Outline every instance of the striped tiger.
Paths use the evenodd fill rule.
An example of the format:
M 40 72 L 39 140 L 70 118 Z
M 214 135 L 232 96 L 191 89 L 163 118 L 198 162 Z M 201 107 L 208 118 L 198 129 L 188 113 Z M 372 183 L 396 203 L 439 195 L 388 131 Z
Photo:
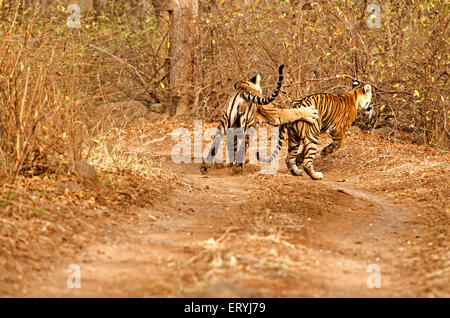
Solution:
M 298 120 L 304 120 L 313 123 L 318 117 L 318 111 L 313 107 L 304 107 L 300 109 L 279 109 L 270 104 L 278 95 L 280 91 L 283 79 L 283 71 L 284 65 L 281 65 L 278 70 L 278 80 L 276 88 L 270 97 L 263 97 L 261 86 L 261 77 L 258 73 L 250 79 L 238 81 L 234 85 L 235 91 L 230 97 L 226 107 L 223 112 L 207 157 L 202 163 L 200 169 L 201 173 L 205 174 L 212 165 L 219 146 L 223 138 L 231 128 L 242 131 L 245 136 L 245 144 L 240 146 L 239 151 L 241 160 L 233 159 L 232 165 L 236 166 L 243 170 L 242 153 L 244 154 L 248 146 L 248 142 L 257 125 L 267 123 L 274 126 L 278 126 L 294 122 Z M 237 146 L 237 142 L 233 135 L 234 145 L 234 154 L 236 154 Z
M 313 164 L 313 159 L 316 153 L 318 141 L 320 133 L 328 132 L 334 141 L 321 150 L 321 155 L 324 156 L 330 155 L 340 148 L 343 144 L 346 132 L 355 119 L 358 108 L 361 108 L 371 116 L 374 109 L 370 106 L 372 95 L 372 90 L 369 84 L 362 86 L 358 81 L 354 81 L 352 85 L 352 90 L 346 93 L 339 95 L 335 95 L 324 93 L 315 94 L 295 100 L 290 106 L 294 108 L 310 107 L 312 106 L 318 109 L 319 113 L 319 119 L 312 124 L 303 121 L 299 121 L 280 127 L 280 133 L 279 142 L 271 156 L 267 159 L 263 158 L 259 158 L 260 161 L 269 162 L 273 160 L 278 154 L 283 142 L 286 129 L 288 136 L 288 154 L 286 160 L 286 164 L 292 175 L 300 176 L 303 172 L 298 168 L 301 164 L 308 175 L 315 180 L 323 178 L 323 173 L 314 171 Z

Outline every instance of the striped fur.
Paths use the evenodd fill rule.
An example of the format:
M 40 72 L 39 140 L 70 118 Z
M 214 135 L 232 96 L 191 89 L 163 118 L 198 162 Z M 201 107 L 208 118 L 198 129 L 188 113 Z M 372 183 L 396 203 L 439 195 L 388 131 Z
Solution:
M 235 84 L 235 88 L 242 91 L 241 95 L 244 100 L 253 104 L 262 105 L 267 105 L 274 101 L 279 94 L 281 87 L 283 79 L 283 73 L 284 65 L 281 65 L 278 70 L 279 77 L 276 88 L 270 97 L 263 97 L 259 94 L 262 94 L 262 91 L 260 87 L 260 78 L 259 73 L 253 78 L 249 81 L 248 80 L 240 81 Z
M 224 136 L 226 135 L 229 128 L 240 129 L 251 134 L 251 129 L 256 128 L 257 120 L 257 105 L 267 105 L 275 99 L 279 93 L 283 79 L 283 71 L 284 65 L 281 65 L 278 70 L 279 75 L 276 88 L 270 97 L 263 97 L 260 85 L 260 75 L 258 74 L 249 80 L 243 80 L 239 81 L 234 85 L 235 91 L 230 97 L 228 101 L 227 106 L 224 110 L 215 134 L 213 142 L 209 150 L 208 155 L 201 165 L 200 170 L 202 174 L 206 173 L 213 163 L 218 148 Z M 244 163 L 234 160 L 233 164 L 242 168 Z M 236 153 L 237 146 L 237 141 L 234 139 L 234 153 Z M 246 137 L 245 148 L 248 146 L 248 134 Z
M 200 170 L 202 174 L 206 173 L 213 163 L 218 148 L 224 136 L 226 135 L 228 128 L 241 129 L 245 136 L 245 143 L 239 147 L 238 155 L 242 159 L 238 162 L 234 160 L 233 165 L 243 169 L 242 154 L 245 155 L 249 139 L 254 132 L 257 126 L 262 123 L 268 123 L 274 126 L 282 125 L 300 120 L 305 120 L 313 123 L 318 117 L 318 113 L 316 109 L 312 108 L 292 109 L 279 109 L 270 104 L 278 95 L 280 91 L 283 79 L 283 64 L 278 69 L 279 76 L 276 88 L 270 97 L 263 97 L 260 85 L 260 78 L 259 74 L 248 80 L 241 80 L 234 85 L 235 91 L 230 97 L 226 107 L 223 112 L 211 146 L 209 150 L 208 155 L 201 165 Z M 234 139 L 234 155 L 238 148 L 237 141 Z
M 354 87 L 350 92 L 339 95 L 335 95 L 323 93 L 311 95 L 294 101 L 291 106 L 294 108 L 308 107 L 313 106 L 319 111 L 319 119 L 313 124 L 302 121 L 298 121 L 281 127 L 280 132 L 279 142 L 276 148 L 270 157 L 266 159 L 260 158 L 261 161 L 268 162 L 272 161 L 278 154 L 283 142 L 286 129 L 288 136 L 288 155 L 286 159 L 286 163 L 288 168 L 293 175 L 301 175 L 302 173 L 299 167 L 303 162 L 303 168 L 311 178 L 315 180 L 323 178 L 322 173 L 314 171 L 313 164 L 313 159 L 316 153 L 317 149 L 318 140 L 320 133 L 327 132 L 331 135 L 333 142 L 321 150 L 321 155 L 324 156 L 330 155 L 340 148 L 344 142 L 345 134 L 356 117 L 357 109 L 361 108 L 369 113 L 373 110 L 370 106 L 372 93 L 370 84 L 362 87 L 358 83 L 354 83 Z

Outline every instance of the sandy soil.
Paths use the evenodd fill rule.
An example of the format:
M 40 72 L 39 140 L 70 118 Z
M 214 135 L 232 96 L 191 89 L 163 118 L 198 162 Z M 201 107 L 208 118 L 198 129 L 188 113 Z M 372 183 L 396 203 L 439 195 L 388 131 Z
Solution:
M 61 254 L 51 253 L 34 261 L 40 266 L 25 267 L 20 278 L 11 278 L 0 290 L 2 296 L 39 297 L 358 297 L 450 297 L 449 204 L 450 154 L 434 149 L 390 141 L 386 138 L 359 131 L 352 131 L 344 148 L 328 158 L 317 158 L 315 167 L 325 175 L 323 181 L 312 181 L 308 176 L 296 177 L 289 175 L 282 159 L 278 175 L 259 175 L 259 166 L 248 166 L 242 174 L 231 175 L 228 168 L 213 168 L 206 177 L 199 174 L 199 164 L 174 164 L 169 154 L 173 143 L 150 124 L 145 127 L 148 140 L 160 140 L 146 145 L 154 160 L 170 172 L 177 182 L 169 191 L 156 196 L 153 203 L 125 206 L 109 229 L 104 231 L 104 224 L 111 221 L 118 212 L 103 213 L 102 217 L 89 217 L 85 220 L 90 226 L 84 228 L 85 243 Z M 67 289 L 66 281 L 69 274 L 66 270 L 69 264 L 77 264 L 81 270 L 81 288 Z M 380 288 L 368 288 L 367 280 L 373 272 L 367 268 L 374 263 L 380 270 Z M 285 155 L 285 146 L 280 157 Z

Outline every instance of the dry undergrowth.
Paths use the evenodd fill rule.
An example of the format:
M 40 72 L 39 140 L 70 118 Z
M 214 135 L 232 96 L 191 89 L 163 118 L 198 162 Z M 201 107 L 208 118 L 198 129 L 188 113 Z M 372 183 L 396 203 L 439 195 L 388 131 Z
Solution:
M 123 223 L 132 223 L 142 216 L 135 211 L 135 207 L 148 207 L 178 186 L 187 186 L 182 177 L 160 167 L 161 159 L 152 152 L 161 144 L 170 142 L 169 132 L 181 127 L 192 129 L 192 123 L 169 121 L 150 123 L 143 118 L 109 118 L 99 105 L 130 98 L 147 103 L 167 99 L 168 80 L 165 56 L 161 53 L 162 35 L 156 32 L 152 11 L 146 12 L 141 20 L 128 15 L 100 13 L 95 17 L 85 15 L 82 30 L 68 29 L 65 24 L 67 13 L 61 5 L 53 8 L 51 19 L 34 12 L 26 13 L 20 2 L 4 4 L 0 12 L 3 23 L 0 33 L 0 290 L 9 285 L 20 288 L 20 280 L 28 273 L 47 269 L 56 257 L 80 250 L 91 242 L 105 240 L 111 230 Z M 448 100 L 447 47 L 448 19 L 445 13 L 449 5 L 431 1 L 409 8 L 404 0 L 398 5 L 388 5 L 381 30 L 369 30 L 352 18 L 354 12 L 364 12 L 364 8 L 330 1 L 321 1 L 316 5 L 299 11 L 288 8 L 267 7 L 262 3 L 254 3 L 244 18 L 236 14 L 235 4 L 228 4 L 202 12 L 199 21 L 199 54 L 196 63 L 195 116 L 209 119 L 219 114 L 235 80 L 256 71 L 263 73 L 265 91 L 272 87 L 276 66 L 282 62 L 289 65 L 284 88 L 292 96 L 297 97 L 320 91 L 339 92 L 347 89 L 348 76 L 368 81 L 377 87 L 374 103 L 382 117 L 394 119 L 393 127 L 412 130 L 404 139 L 448 147 Z M 377 192 L 395 204 L 418 203 L 426 212 L 419 217 L 423 225 L 437 229 L 434 237 L 424 237 L 426 243 L 446 245 L 448 217 L 449 154 L 438 149 L 401 143 L 359 132 L 350 136 L 345 147 L 331 158 L 317 160 L 317 167 L 326 174 L 331 164 L 346 176 L 335 181 Z M 242 259 L 260 260 L 256 269 L 272 268 L 284 270 L 296 261 L 279 257 L 271 250 L 255 255 L 234 255 L 227 244 L 228 237 L 233 235 L 232 230 L 221 240 L 206 241 L 200 248 L 206 250 L 194 261 L 205 258 L 211 260 L 211 277 Z M 262 204 L 253 222 L 254 230 L 245 237 L 263 246 L 271 241 L 290 249 L 286 234 L 289 230 L 289 215 L 275 215 Z M 95 185 L 84 185 L 73 175 L 63 173 L 60 166 L 84 159 L 96 167 L 101 182 Z M 447 259 L 431 245 L 428 250 L 416 250 L 418 263 L 425 255 L 428 260 L 444 263 Z M 297 201 L 285 194 L 279 201 L 285 204 Z M 268 189 L 280 179 L 273 177 L 266 180 Z M 398 39 L 395 43 L 385 40 L 391 33 Z M 397 25 L 396 18 L 404 16 L 403 25 Z M 421 51 L 411 51 L 410 47 L 423 47 Z M 341 46 L 337 48 L 333 39 L 338 39 Z M 290 98 L 284 94 L 281 99 L 285 102 Z M 305 197 L 305 205 L 314 197 Z M 344 71 L 346 77 L 335 77 Z
M 142 149 L 131 149 L 127 145 L 140 142 L 144 136 L 129 137 L 124 130 L 111 129 L 107 136 L 99 138 L 96 146 L 91 149 L 90 158 L 99 176 L 99 184 L 83 184 L 73 175 L 59 172 L 31 177 L 19 176 L 12 182 L 5 180 L 0 186 L 0 256 L 0 286 L 18 287 L 19 282 L 32 270 L 40 271 L 50 264 L 41 261 L 79 251 L 91 242 L 105 240 L 109 231 L 120 224 L 136 222 L 141 216 L 135 210 L 140 207 L 149 207 L 159 198 L 164 197 L 177 182 L 177 177 L 155 164 L 150 154 Z
M 175 121 L 153 122 L 141 121 L 119 129 L 111 129 L 99 137 L 89 156 L 99 175 L 100 184 L 94 187 L 81 184 L 74 176 L 63 174 L 18 178 L 15 185 L 2 184 L 0 195 L 1 224 L 0 243 L 2 256 L 0 266 L 2 285 L 9 290 L 25 288 L 19 283 L 27 274 L 40 278 L 39 273 L 55 269 L 52 261 L 84 250 L 93 244 L 107 244 L 121 239 L 116 229 L 139 222 L 149 223 L 149 216 L 140 212 L 139 207 L 147 209 L 176 189 L 187 193 L 194 187 L 180 175 L 160 167 L 162 155 L 173 143 L 168 135 L 176 128 L 190 128 L 192 123 Z M 186 295 L 215 286 L 214 282 L 223 280 L 232 273 L 256 286 L 262 286 L 271 274 L 286 277 L 291 270 L 306 265 L 318 267 L 312 248 L 298 244 L 292 249 L 293 240 L 303 243 L 309 230 L 308 220 L 333 216 L 334 207 L 325 201 L 329 189 L 311 181 L 306 184 L 308 192 L 299 198 L 296 179 L 288 178 L 282 174 L 277 176 L 251 176 L 250 183 L 263 184 L 266 190 L 254 193 L 244 209 L 250 204 L 253 212 L 245 231 L 230 224 L 221 224 L 222 234 L 202 239 L 188 250 L 193 252 L 186 260 L 174 258 L 167 262 L 172 268 L 188 272 L 193 266 L 204 273 L 194 284 L 186 285 L 182 293 Z M 413 224 L 433 229 L 433 236 L 420 234 L 416 240 L 424 243 L 408 249 L 408 263 L 404 264 L 406 271 L 419 268 L 429 279 L 421 288 L 423 292 L 442 284 L 443 268 L 448 268 L 448 235 L 449 213 L 446 199 L 449 195 L 448 182 L 448 153 L 433 148 L 392 141 L 388 138 L 359 131 L 351 131 L 343 149 L 330 158 L 316 158 L 317 169 L 323 171 L 328 180 L 366 190 L 392 204 L 410 205 L 423 211 Z M 413 276 L 410 283 L 417 290 Z M 247 247 L 237 247 L 246 241 Z M 254 289 L 249 295 L 258 296 Z M 227 174 L 226 169 L 218 172 Z M 322 145 L 328 141 L 322 138 Z M 299 225 L 299 218 L 305 222 Z

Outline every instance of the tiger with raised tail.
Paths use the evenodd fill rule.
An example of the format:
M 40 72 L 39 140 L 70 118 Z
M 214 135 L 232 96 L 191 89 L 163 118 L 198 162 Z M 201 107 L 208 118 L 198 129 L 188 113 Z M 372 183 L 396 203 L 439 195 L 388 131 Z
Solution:
M 316 94 L 295 100 L 290 106 L 294 108 L 315 107 L 319 112 L 319 119 L 312 124 L 303 121 L 299 121 L 285 125 L 280 128 L 280 133 L 279 142 L 271 156 L 267 159 L 259 158 L 260 161 L 269 162 L 273 160 L 278 154 L 284 139 L 285 130 L 287 130 L 288 140 L 288 154 L 286 160 L 286 164 L 292 175 L 300 176 L 303 172 L 298 168 L 301 164 L 308 175 L 315 180 L 323 178 L 323 173 L 314 171 L 313 160 L 317 150 L 318 139 L 321 132 L 328 132 L 334 141 L 321 150 L 321 156 L 327 156 L 333 153 L 341 147 L 344 141 L 346 132 L 355 119 L 359 107 L 370 115 L 373 113 L 373 109 L 370 105 L 372 96 L 372 87 L 368 84 L 363 86 L 357 81 L 353 81 L 352 90 L 346 93 L 338 95 L 323 93 Z
M 276 88 L 269 98 L 262 95 L 261 82 L 261 77 L 258 73 L 250 79 L 238 81 L 234 85 L 235 91 L 230 97 L 226 107 L 223 112 L 207 157 L 202 163 L 200 169 L 201 173 L 205 174 L 214 162 L 215 157 L 220 143 L 230 128 L 237 129 L 241 129 L 245 135 L 245 141 L 243 146 L 244 155 L 248 145 L 249 135 L 254 131 L 259 124 L 266 123 L 274 126 L 278 126 L 297 121 L 302 120 L 312 123 L 318 118 L 318 111 L 313 107 L 305 107 L 297 109 L 279 109 L 270 104 L 279 94 L 283 79 L 283 71 L 284 65 L 281 65 L 278 70 L 279 77 Z M 243 169 L 243 162 L 239 162 L 236 158 L 231 164 Z M 234 140 L 234 153 L 236 153 L 238 141 Z

